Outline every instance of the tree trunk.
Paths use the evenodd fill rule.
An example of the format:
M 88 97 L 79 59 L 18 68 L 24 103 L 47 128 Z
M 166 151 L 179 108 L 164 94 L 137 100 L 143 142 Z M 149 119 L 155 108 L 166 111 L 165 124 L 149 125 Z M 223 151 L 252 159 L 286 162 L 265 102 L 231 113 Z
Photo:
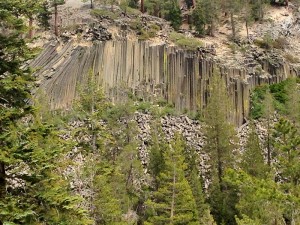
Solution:
M 171 209 L 171 213 L 170 218 L 172 222 L 173 220 L 175 208 L 175 191 L 176 177 L 176 173 L 175 162 L 172 163 L 174 163 L 173 174 L 173 178 L 172 193 Z
M 58 11 L 57 4 L 54 4 L 54 15 L 55 13 L 54 18 L 55 21 L 54 22 L 54 27 L 55 31 L 54 32 L 57 37 L 58 35 Z
M 94 8 L 93 1 L 94 0 L 90 0 L 90 8 L 93 9 Z
M 196 0 L 193 0 L 193 8 L 197 7 L 196 6 Z
M 271 153 L 270 138 L 270 122 L 268 118 L 267 130 L 268 134 L 267 135 L 267 164 L 270 168 L 271 164 Z
M 249 32 L 248 21 L 246 19 L 246 26 L 247 38 L 249 41 Z
M 3 162 L 0 162 L 0 198 L 3 199 L 4 199 L 4 198 L 6 194 L 6 182 L 5 175 L 6 177 L 5 170 L 5 166 Z M 0 219 L 0 225 L 3 225 L 3 223 Z
M 222 184 L 222 178 L 223 174 L 222 163 L 221 151 L 222 151 L 219 146 L 220 146 L 219 138 L 219 134 L 217 134 L 217 157 L 218 163 L 217 161 L 218 169 L 217 167 L 218 171 L 218 177 L 220 190 L 221 192 L 223 191 Z M 217 129 L 218 131 L 218 126 Z
M 236 33 L 235 24 L 233 12 L 230 12 L 230 16 L 232 31 L 232 37 L 234 41 L 236 37 Z
M 144 0 L 141 0 L 141 6 L 140 10 L 143 14 L 144 12 Z
M 31 17 L 29 17 L 29 34 L 28 32 L 29 39 L 32 39 L 33 37 L 33 18 Z

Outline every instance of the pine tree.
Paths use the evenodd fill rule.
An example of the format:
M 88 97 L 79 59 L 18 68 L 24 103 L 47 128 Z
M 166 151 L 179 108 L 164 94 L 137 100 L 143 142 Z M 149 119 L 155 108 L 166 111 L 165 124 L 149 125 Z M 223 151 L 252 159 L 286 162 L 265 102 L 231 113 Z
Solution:
M 90 224 L 85 211 L 79 207 L 80 199 L 77 195 L 72 195 L 68 181 L 63 178 L 63 173 L 66 166 L 64 158 L 66 154 L 70 149 L 67 143 L 60 139 L 58 130 L 60 129 L 54 126 L 49 119 L 48 124 L 40 120 L 40 115 L 25 118 L 21 121 L 11 124 L 10 128 L 10 132 L 0 137 L 3 144 L 0 159 L 5 162 L 7 166 L 6 185 L 6 194 L 1 198 L 0 203 L 1 210 L 0 215 L 0 220 L 5 224 L 22 224 L 30 225 L 42 223 L 53 224 Z
M 227 0 L 225 4 L 226 4 L 226 7 L 230 15 L 230 19 L 232 34 L 232 39 L 235 40 L 236 40 L 237 30 L 235 18 L 235 15 L 240 13 L 242 7 L 242 3 L 241 0 Z
M 186 168 L 186 164 L 184 163 L 183 150 L 183 141 L 177 136 L 174 141 L 170 145 L 170 149 L 164 153 L 165 164 L 165 168 L 159 175 L 159 182 L 157 191 L 154 192 L 152 198 L 146 202 L 148 209 L 152 211 L 149 216 L 145 224 L 153 224 L 157 225 L 168 224 L 199 224 L 195 201 L 193 195 L 191 188 L 185 177 L 184 171 Z
M 205 28 L 206 22 L 205 13 L 205 9 L 204 9 L 202 4 L 196 4 L 196 6 L 192 13 L 192 16 L 193 24 L 195 27 L 195 29 L 199 35 L 205 35 Z
M 211 177 L 211 186 L 209 190 L 210 194 L 209 202 L 212 208 L 212 213 L 217 223 L 221 223 L 224 222 L 230 224 L 234 223 L 234 216 L 236 213 L 235 205 L 237 198 L 234 189 L 224 183 L 223 178 L 225 170 L 231 167 L 234 161 L 233 155 L 235 135 L 233 127 L 229 121 L 230 104 L 228 95 L 224 81 L 219 74 L 215 73 L 210 79 L 209 90 L 209 97 L 207 105 L 204 112 L 204 121 L 206 125 L 204 132 L 206 138 L 206 142 L 204 148 L 209 157 L 209 161 Z
M 182 22 L 181 11 L 177 0 L 172 0 L 169 2 L 167 2 L 165 8 L 167 12 L 165 18 L 169 21 L 171 22 L 171 26 L 176 30 L 178 30 L 179 29 Z
M 49 5 L 48 1 L 44 1 L 39 10 L 37 16 L 37 18 L 39 25 L 40 26 L 44 28 L 44 30 L 49 30 L 50 26 L 50 22 L 49 22 L 51 18 L 51 13 L 49 9 Z
M 209 1 L 203 0 L 198 0 L 196 6 L 196 7 L 193 13 L 193 18 L 194 16 L 193 22 L 196 27 L 196 30 L 200 33 L 198 34 L 202 34 L 203 28 L 207 27 L 208 34 L 212 36 L 214 36 L 214 34 L 216 30 L 217 25 L 219 16 L 220 2 L 219 0 L 213 0 Z
M 212 180 L 222 191 L 222 179 L 225 169 L 229 167 L 232 163 L 233 159 L 232 152 L 235 146 L 232 142 L 235 138 L 233 126 L 229 123 L 229 119 L 230 105 L 228 95 L 224 81 L 219 74 L 215 73 L 212 77 L 210 81 L 209 90 L 209 97 L 208 102 L 206 108 L 204 112 L 204 119 L 206 126 L 204 134 L 207 138 L 204 148 L 206 152 L 209 156 L 212 170 Z
M 275 150 L 277 154 L 277 159 L 276 166 L 282 180 L 283 180 L 287 183 L 291 183 L 294 185 L 300 185 L 300 168 L 299 164 L 300 154 L 299 152 L 300 148 L 300 138 L 299 133 L 295 126 L 289 121 L 285 119 L 281 118 L 278 123 L 275 124 L 273 137 L 275 138 L 274 144 Z
M 45 2 L 44 0 L 20 0 L 21 14 L 25 16 L 29 21 L 28 27 L 29 31 L 28 36 L 30 39 L 33 38 L 33 25 L 35 17 L 40 13 Z
M 6 194 L 6 187 L 7 177 L 6 168 L 10 165 L 9 154 L 6 148 L 6 139 L 10 138 L 11 135 L 10 130 L 18 120 L 31 113 L 33 108 L 28 103 L 30 96 L 30 90 L 33 80 L 30 74 L 30 69 L 21 67 L 29 58 L 29 54 L 30 52 L 25 42 L 20 36 L 24 33 L 26 28 L 21 18 L 18 18 L 18 14 L 20 10 L 20 6 L 17 1 L 1 0 L 0 3 L 0 21 L 1 25 L 0 44 L 0 123 L 0 144 L 1 148 L 0 169 L 0 199 L 4 198 Z
M 224 180 L 225 182 L 230 184 L 238 191 L 239 195 L 238 203 L 236 205 L 238 212 L 236 215 L 236 219 L 239 224 L 251 224 L 255 225 L 258 224 L 285 224 L 283 215 L 284 213 L 284 208 L 290 204 L 294 204 L 297 202 L 289 201 L 293 198 L 291 195 L 287 195 L 279 189 L 279 185 L 275 183 L 273 179 L 268 178 L 266 179 L 262 179 L 251 176 L 243 171 L 236 171 L 230 168 L 226 173 Z
M 269 167 L 271 164 L 271 151 L 272 153 L 271 144 L 271 127 L 272 117 L 274 113 L 274 101 L 269 89 L 268 89 L 266 93 L 263 101 L 262 104 L 264 108 L 263 109 L 263 118 L 265 118 L 265 124 L 267 128 L 267 139 L 265 143 L 267 150 L 267 163 Z
M 286 92 L 288 97 L 286 105 L 287 105 L 287 115 L 288 117 L 292 122 L 295 125 L 299 124 L 300 120 L 300 90 L 298 86 L 297 81 L 294 77 L 293 79 L 289 80 L 291 81 L 286 87 Z
M 263 151 L 260 145 L 259 138 L 255 130 L 255 127 L 251 122 L 250 127 L 251 131 L 248 137 L 244 152 L 242 156 L 241 168 L 250 175 L 260 178 L 262 178 L 266 177 L 266 174 L 268 170 L 264 162 Z
M 208 204 L 205 201 L 205 197 L 203 189 L 203 181 L 201 176 L 199 172 L 200 171 L 199 164 L 199 156 L 194 149 L 190 147 L 185 143 L 184 144 L 184 150 L 185 162 L 187 166 L 186 170 L 185 171 L 186 177 L 190 185 L 196 203 L 198 215 L 199 216 L 198 221 L 199 221 L 201 225 L 208 224 L 214 224 L 214 220 L 210 213 L 210 209 Z
M 49 0 L 51 7 L 55 8 L 54 9 L 54 34 L 57 36 L 59 36 L 58 23 L 58 6 L 61 5 L 65 4 L 65 0 Z
M 110 105 L 104 95 L 103 91 L 96 82 L 96 77 L 91 70 L 86 79 L 81 86 L 78 87 L 78 98 L 75 102 L 73 106 L 74 114 L 74 119 L 84 121 L 85 126 L 79 129 L 77 134 L 75 133 L 75 137 L 84 133 L 92 138 L 86 142 L 78 143 L 88 152 L 96 152 L 99 150 L 101 143 L 101 139 L 100 137 L 105 135 L 104 129 L 104 125 L 101 121 L 106 111 L 110 106 Z

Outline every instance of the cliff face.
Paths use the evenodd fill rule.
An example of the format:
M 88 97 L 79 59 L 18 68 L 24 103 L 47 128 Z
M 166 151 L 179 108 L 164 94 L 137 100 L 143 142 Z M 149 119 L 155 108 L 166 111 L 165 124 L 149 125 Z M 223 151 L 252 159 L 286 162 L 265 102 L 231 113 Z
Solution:
M 296 76 L 298 72 L 287 63 L 279 59 L 275 61 L 264 57 L 255 56 L 253 61 L 248 61 L 238 69 L 231 68 L 223 65 L 212 57 L 198 51 L 181 50 L 171 46 L 153 44 L 146 42 L 126 40 L 128 41 L 113 41 L 99 42 L 89 45 L 78 45 L 72 41 L 62 44 L 56 42 L 48 45 L 38 57 L 30 65 L 38 69 L 36 73 L 41 87 L 45 90 L 53 109 L 70 107 L 76 95 L 77 87 L 85 82 L 88 74 L 91 69 L 96 76 L 96 81 L 114 101 L 120 100 L 122 91 L 127 88 L 139 96 L 146 98 L 161 97 L 174 104 L 177 110 L 181 111 L 188 110 L 194 110 L 205 107 L 208 94 L 207 87 L 209 83 L 209 79 L 215 70 L 219 70 L 227 85 L 234 109 L 232 116 L 233 121 L 239 126 L 244 122 L 244 118 L 249 114 L 250 91 L 256 86 L 263 83 L 271 83 L 278 82 L 292 76 Z M 261 69 L 257 71 L 253 65 L 254 60 L 256 64 L 260 64 Z

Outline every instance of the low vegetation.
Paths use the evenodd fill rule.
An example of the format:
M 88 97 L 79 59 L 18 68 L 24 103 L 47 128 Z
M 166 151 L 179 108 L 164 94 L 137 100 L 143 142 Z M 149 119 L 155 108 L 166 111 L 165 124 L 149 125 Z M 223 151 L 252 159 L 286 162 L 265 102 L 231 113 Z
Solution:
M 199 39 L 192 37 L 187 37 L 183 34 L 178 33 L 174 32 L 170 34 L 170 40 L 176 45 L 182 48 L 190 50 L 194 50 L 198 48 L 196 47 L 200 47 L 204 45 L 203 44 Z

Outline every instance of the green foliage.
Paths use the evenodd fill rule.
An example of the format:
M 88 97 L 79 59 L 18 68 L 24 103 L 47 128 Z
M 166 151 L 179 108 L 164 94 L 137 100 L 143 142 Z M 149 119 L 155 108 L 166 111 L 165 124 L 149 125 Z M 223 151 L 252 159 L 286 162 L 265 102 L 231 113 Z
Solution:
M 250 175 L 256 177 L 261 178 L 265 178 L 267 174 L 268 170 L 268 168 L 264 162 L 263 151 L 263 150 L 260 145 L 259 139 L 254 126 L 255 125 L 251 124 L 250 127 L 251 130 L 246 143 L 245 150 L 242 156 L 241 168 Z
M 135 0 L 122 0 L 120 4 L 120 8 L 127 14 L 131 15 L 135 15 L 136 16 L 141 14 L 141 12 L 137 9 L 138 7 L 138 2 Z
M 47 222 L 49 224 L 90 224 L 85 211 L 78 206 L 81 200 L 78 196 L 71 194 L 68 181 L 64 179 L 61 174 L 65 167 L 64 155 L 68 149 L 68 143 L 61 140 L 58 135 L 58 128 L 48 124 L 40 122 L 38 118 L 31 118 L 35 122 L 25 123 L 20 122 L 10 126 L 10 133 L 6 135 L 1 135 L 0 140 L 4 145 L 1 148 L 0 160 L 10 166 L 9 173 L 12 179 L 7 181 L 7 185 L 10 187 L 5 196 L 1 198 L 0 202 L 1 208 L 0 217 L 1 221 L 19 224 L 34 224 Z
M 49 22 L 51 18 L 51 12 L 49 11 L 49 7 L 50 7 L 47 1 L 43 2 L 39 9 L 38 13 L 37 18 L 39 25 L 45 29 L 46 30 L 48 30 L 50 28 L 50 24 Z
M 254 42 L 255 44 L 261 48 L 263 48 L 269 50 L 274 48 L 277 49 L 284 49 L 286 47 L 287 43 L 286 39 L 282 37 L 278 37 L 278 38 L 274 40 L 269 34 L 265 34 L 262 39 L 256 39 Z
M 232 155 L 232 151 L 235 145 L 227 140 L 234 140 L 234 131 L 233 126 L 228 121 L 230 110 L 230 106 L 229 99 L 224 80 L 223 80 L 219 74 L 215 73 L 212 77 L 210 81 L 209 92 L 210 90 L 208 102 L 204 114 L 204 120 L 207 126 L 206 127 L 204 133 L 207 138 L 204 148 L 211 160 L 211 164 L 213 169 L 212 174 L 213 172 L 212 178 L 216 185 L 221 186 L 222 184 L 222 178 L 224 170 L 231 165 L 233 160 Z
M 192 15 L 193 23 L 195 27 L 195 29 L 198 33 L 200 35 L 205 35 L 206 32 L 205 31 L 206 19 L 205 14 L 205 10 L 202 3 L 204 1 L 201 1 L 196 4 L 196 8 L 193 10 Z
M 226 187 L 223 181 L 224 171 L 232 166 L 233 166 L 233 155 L 235 135 L 233 127 L 228 121 L 230 110 L 230 106 L 229 99 L 224 80 L 222 78 L 217 72 L 211 77 L 209 89 L 209 98 L 204 113 L 204 120 L 206 123 L 204 134 L 206 137 L 206 142 L 204 146 L 204 151 L 209 155 L 209 165 L 211 166 L 210 173 L 210 178 L 212 185 L 210 189 L 210 196 L 209 201 L 212 208 L 212 214 L 219 225 L 223 221 L 231 225 L 234 220 L 235 210 L 234 204 L 236 198 L 235 193 L 230 187 Z
M 174 1 L 174 0 L 170 2 L 166 5 L 166 8 L 167 12 L 166 19 L 171 22 L 171 26 L 176 30 L 178 30 L 180 28 L 182 21 L 181 15 L 181 11 L 179 6 L 178 1 Z
M 214 34 L 219 16 L 220 10 L 221 4 L 220 6 L 221 1 L 217 0 L 205 1 L 207 0 L 198 0 L 194 11 L 192 16 L 193 18 L 193 23 L 196 27 L 196 31 L 201 35 L 205 34 L 214 35 Z
M 147 26 L 143 25 L 141 21 L 138 19 L 131 21 L 129 25 L 131 29 L 135 30 L 138 36 L 139 40 L 147 40 L 156 36 L 156 34 L 160 29 L 160 27 L 158 25 L 154 24 L 148 24 Z
M 295 126 L 288 120 L 281 118 L 275 125 L 274 129 L 274 133 L 273 135 L 275 139 L 274 144 L 275 150 L 277 154 L 277 159 L 276 166 L 280 176 L 283 181 L 284 179 L 286 183 L 291 183 L 297 186 L 300 182 L 300 168 L 299 163 L 300 156 L 299 152 L 300 148 L 300 139 L 299 132 Z
M 90 13 L 91 13 L 92 16 L 99 17 L 104 17 L 114 20 L 118 18 L 119 17 L 118 13 L 103 9 L 92 9 Z
M 157 225 L 170 224 L 199 224 L 197 221 L 198 216 L 197 214 L 196 205 L 191 188 L 185 177 L 184 171 L 187 165 L 184 163 L 183 150 L 183 142 L 181 138 L 177 136 L 170 146 L 168 150 L 164 152 L 164 156 L 165 166 L 158 176 L 158 186 L 157 190 L 153 192 L 151 199 L 146 202 L 149 213 L 147 221 L 145 224 L 153 224 Z
M 256 119 L 261 118 L 263 114 L 263 107 L 262 102 L 264 98 L 267 88 L 267 87 L 265 84 L 264 86 L 260 86 L 256 87 L 252 93 L 251 94 L 251 109 L 250 114 L 251 118 Z
M 178 46 L 182 48 L 190 50 L 194 50 L 198 47 L 203 46 L 203 43 L 199 40 L 196 38 L 189 38 L 184 35 L 179 33 L 174 32 L 170 34 L 170 39 Z
M 253 177 L 242 171 L 235 171 L 231 169 L 226 172 L 225 181 L 236 187 L 239 193 L 239 201 L 237 207 L 239 211 L 242 216 L 236 218 L 238 224 L 268 224 L 270 225 L 275 223 L 279 224 L 283 224 L 284 218 L 286 218 L 285 209 L 289 209 L 291 204 L 292 206 L 293 204 L 292 211 L 299 210 L 299 204 L 296 202 L 298 201 L 296 196 L 290 193 L 286 193 L 280 189 L 280 184 L 276 183 L 270 178 L 262 179 L 257 178 Z M 291 221 L 296 222 L 297 215 Z
M 264 101 L 268 88 L 272 96 L 273 100 L 274 109 L 281 113 L 281 114 L 285 115 L 289 109 L 294 108 L 293 112 L 297 115 L 296 107 L 298 107 L 297 96 L 299 93 L 297 86 L 297 82 L 296 79 L 290 78 L 276 84 L 259 86 L 255 88 L 251 95 L 251 109 L 250 114 L 253 119 L 257 119 L 263 116 L 265 108 Z M 289 103 L 291 101 L 294 103 Z

